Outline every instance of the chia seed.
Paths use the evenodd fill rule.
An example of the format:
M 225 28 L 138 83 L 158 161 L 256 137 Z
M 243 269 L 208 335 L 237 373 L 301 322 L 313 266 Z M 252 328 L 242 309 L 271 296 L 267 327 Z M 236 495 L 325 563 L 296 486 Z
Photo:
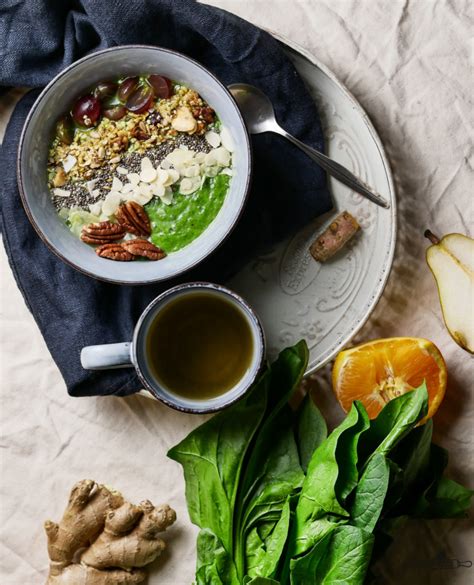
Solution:
M 113 177 L 116 176 L 126 183 L 126 175 L 121 175 L 116 172 L 116 165 L 109 164 L 95 170 L 91 178 L 86 180 L 67 181 L 62 189 L 72 192 L 68 198 L 56 196 L 51 192 L 52 202 L 57 211 L 65 207 L 76 207 L 88 211 L 89 206 L 103 200 L 110 190 Z M 196 152 L 207 153 L 212 149 L 203 136 L 180 134 L 173 140 L 168 140 L 149 149 L 144 153 L 132 152 L 124 155 L 120 161 L 119 166 L 126 169 L 129 173 L 139 173 L 141 169 L 141 160 L 147 156 L 156 168 L 166 156 L 178 147 L 183 145 Z M 88 181 L 96 181 L 92 190 L 98 189 L 100 193 L 95 197 L 88 192 L 87 185 Z

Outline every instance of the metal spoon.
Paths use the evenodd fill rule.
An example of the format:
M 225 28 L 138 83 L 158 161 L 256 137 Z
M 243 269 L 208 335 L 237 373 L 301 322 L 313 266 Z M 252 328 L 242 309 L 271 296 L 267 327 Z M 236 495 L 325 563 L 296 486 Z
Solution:
M 385 199 L 375 192 L 347 169 L 322 153 L 307 145 L 285 131 L 277 122 L 271 101 L 261 90 L 254 86 L 242 83 L 238 83 L 228 86 L 242 113 L 248 130 L 252 134 L 256 134 L 268 132 L 279 134 L 287 139 L 298 147 L 316 162 L 331 175 L 341 182 L 380 206 L 389 209 L 390 205 Z

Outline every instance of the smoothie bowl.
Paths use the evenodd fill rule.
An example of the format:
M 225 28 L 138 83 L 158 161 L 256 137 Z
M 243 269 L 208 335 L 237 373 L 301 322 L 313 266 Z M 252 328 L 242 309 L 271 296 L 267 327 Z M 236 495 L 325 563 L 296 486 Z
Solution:
M 161 48 L 142 46 L 122 46 L 92 54 L 71 65 L 47 86 L 34 105 L 25 124 L 20 143 L 18 162 L 18 182 L 25 210 L 39 235 L 55 253 L 78 270 L 102 280 L 127 284 L 154 282 L 174 277 L 194 266 L 208 256 L 231 232 L 244 207 L 249 188 L 251 168 L 250 144 L 244 122 L 230 93 L 210 72 L 188 57 Z

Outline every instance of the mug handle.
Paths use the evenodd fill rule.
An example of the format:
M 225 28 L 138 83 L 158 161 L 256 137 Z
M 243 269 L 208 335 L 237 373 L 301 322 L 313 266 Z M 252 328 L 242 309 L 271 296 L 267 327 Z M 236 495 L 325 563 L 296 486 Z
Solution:
M 99 345 L 95 345 L 84 347 L 81 351 L 80 359 L 83 368 L 89 370 L 97 370 L 134 367 L 131 358 L 131 342 L 118 343 Z

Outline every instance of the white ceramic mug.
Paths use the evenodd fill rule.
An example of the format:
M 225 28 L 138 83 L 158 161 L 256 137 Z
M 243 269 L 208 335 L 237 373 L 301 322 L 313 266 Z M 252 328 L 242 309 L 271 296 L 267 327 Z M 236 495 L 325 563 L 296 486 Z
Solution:
M 257 377 L 263 366 L 265 358 L 265 340 L 262 326 L 257 316 L 248 304 L 234 292 L 220 285 L 202 282 L 193 282 L 176 286 L 163 293 L 151 302 L 144 311 L 136 324 L 132 341 L 128 342 L 89 346 L 81 350 L 81 363 L 83 368 L 93 370 L 129 367 L 134 367 L 140 380 L 153 397 L 178 410 L 198 414 L 219 411 L 243 397 Z M 219 396 L 205 399 L 193 399 L 181 396 L 172 392 L 156 379 L 147 363 L 146 350 L 146 342 L 151 324 L 168 303 L 180 296 L 196 294 L 200 292 L 220 296 L 237 307 L 248 323 L 253 336 L 253 353 L 250 366 L 235 386 Z

